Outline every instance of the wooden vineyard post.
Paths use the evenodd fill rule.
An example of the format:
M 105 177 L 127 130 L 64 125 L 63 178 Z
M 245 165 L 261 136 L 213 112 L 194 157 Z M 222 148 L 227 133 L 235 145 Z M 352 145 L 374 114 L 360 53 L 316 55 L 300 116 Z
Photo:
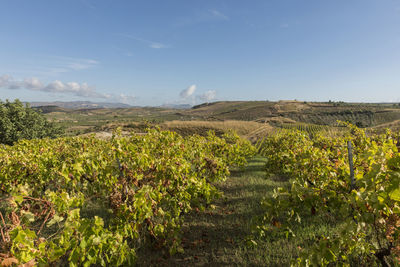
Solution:
M 355 187 L 354 172 L 353 154 L 351 141 L 348 141 L 347 143 L 348 151 L 348 155 L 350 170 L 350 175 L 351 189 L 352 191 Z

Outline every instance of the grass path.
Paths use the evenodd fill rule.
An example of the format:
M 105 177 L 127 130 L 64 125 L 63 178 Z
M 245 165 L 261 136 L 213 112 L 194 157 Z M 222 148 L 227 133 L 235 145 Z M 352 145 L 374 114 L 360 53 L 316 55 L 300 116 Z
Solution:
M 296 249 L 284 239 L 270 240 L 262 243 L 256 247 L 250 248 L 243 242 L 251 232 L 251 218 L 260 214 L 260 202 L 263 197 L 269 195 L 275 187 L 282 186 L 285 182 L 265 178 L 264 164 L 266 160 L 258 156 L 249 161 L 248 167 L 242 171 L 233 171 L 231 175 L 225 182 L 218 184 L 218 188 L 224 192 L 224 196 L 213 203 L 217 208 L 210 210 L 193 212 L 186 215 L 183 230 L 183 253 L 179 253 L 167 258 L 162 257 L 157 251 L 142 256 L 139 260 L 138 265 L 143 266 L 267 266 L 278 266 L 287 265 L 289 260 L 288 253 L 293 255 Z

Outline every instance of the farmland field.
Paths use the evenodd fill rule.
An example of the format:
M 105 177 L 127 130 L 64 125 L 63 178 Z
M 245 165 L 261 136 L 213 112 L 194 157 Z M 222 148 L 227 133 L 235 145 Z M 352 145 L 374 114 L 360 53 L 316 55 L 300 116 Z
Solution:
M 254 130 L 254 123 L 245 124 L 241 122 L 258 122 L 260 127 L 266 126 L 279 128 L 286 127 L 291 124 L 336 126 L 338 120 L 350 122 L 362 128 L 381 128 L 380 124 L 387 127 L 397 127 L 396 121 L 400 120 L 400 106 L 396 104 L 372 104 L 358 103 L 326 102 L 322 103 L 316 102 L 284 101 L 275 102 L 267 101 L 226 101 L 200 105 L 189 109 L 181 109 L 146 107 L 142 108 L 94 109 L 65 109 L 56 107 L 50 108 L 42 107 L 47 118 L 65 126 L 69 134 L 73 135 L 92 132 L 104 131 L 111 131 L 119 126 L 129 130 L 142 131 L 149 124 L 156 124 L 166 129 L 172 128 L 175 130 L 181 126 L 186 130 L 191 127 L 207 129 L 220 130 L 222 126 L 210 125 L 210 122 L 220 122 L 227 121 L 231 122 L 230 127 L 245 134 L 244 126 L 250 131 Z M 202 121 L 207 122 L 201 126 Z M 183 125 L 186 121 L 188 125 Z
M 70 126 L 68 135 L 81 134 L 70 129 L 87 126 L 88 121 L 95 123 L 85 135 L 52 139 L 21 140 L 12 146 L 2 146 L 0 150 L 1 206 L 1 231 L 0 262 L 2 266 L 21 264 L 45 266 L 57 264 L 75 266 L 107 265 L 154 266 L 236 266 L 329 265 L 337 263 L 344 265 L 398 265 L 400 256 L 399 229 L 400 173 L 398 145 L 400 136 L 395 127 L 393 132 L 383 126 L 397 126 L 397 120 L 362 129 L 348 122 L 337 121 L 331 125 L 295 120 L 285 112 L 301 114 L 305 110 L 314 108 L 316 104 L 278 102 L 266 105 L 280 111 L 279 116 L 269 115 L 252 120 L 216 119 L 222 114 L 235 113 L 227 103 L 221 111 L 218 103 L 181 111 L 178 120 L 171 110 L 155 109 L 141 121 L 133 110 L 113 110 L 61 111 L 46 113 L 48 117 L 58 116 L 58 123 Z M 354 181 L 347 154 L 348 144 L 352 144 L 354 165 Z M 261 103 L 241 103 L 237 108 L 255 111 Z M 398 110 L 388 111 L 386 105 L 373 105 L 373 109 L 394 113 L 380 122 L 390 120 Z M 185 115 L 196 112 L 203 113 L 198 119 L 186 120 Z M 77 121 L 74 126 L 61 119 L 69 116 Z M 89 133 L 109 133 L 100 138 Z M 261 114 L 248 112 L 246 117 L 257 116 Z

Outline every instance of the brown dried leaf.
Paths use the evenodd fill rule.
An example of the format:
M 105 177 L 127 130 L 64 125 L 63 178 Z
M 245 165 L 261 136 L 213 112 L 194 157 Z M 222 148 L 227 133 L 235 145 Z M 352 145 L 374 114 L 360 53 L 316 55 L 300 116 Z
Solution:
M 24 264 L 17 266 L 20 267 L 32 267 L 36 265 L 36 263 L 35 259 L 33 259 L 28 262 Z
M 0 264 L 1 267 L 8 267 L 13 265 L 14 264 L 18 264 L 19 262 L 16 258 L 10 257 L 11 258 L 7 258 L 3 260 Z
M 272 225 L 278 228 L 282 227 L 281 226 L 281 224 L 278 220 L 274 219 L 272 221 Z

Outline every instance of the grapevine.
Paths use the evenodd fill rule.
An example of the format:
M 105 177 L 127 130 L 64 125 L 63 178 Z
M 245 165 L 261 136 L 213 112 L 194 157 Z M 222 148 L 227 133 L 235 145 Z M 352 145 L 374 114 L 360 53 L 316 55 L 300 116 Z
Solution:
M 379 264 L 386 266 L 400 263 L 400 155 L 398 151 L 399 136 L 389 131 L 381 135 L 367 136 L 364 131 L 347 123 L 349 131 L 336 136 L 316 134 L 311 138 L 307 133 L 296 130 L 283 130 L 265 139 L 259 147 L 260 153 L 268 158 L 266 169 L 267 173 L 289 177 L 292 185 L 288 188 L 277 188 L 272 198 L 268 198 L 263 201 L 264 213 L 258 218 L 256 226 L 258 234 L 264 236 L 277 232 L 284 232 L 290 239 L 293 227 L 300 226 L 305 219 L 311 216 L 316 216 L 333 218 L 340 223 L 339 231 L 313 239 L 312 245 L 299 251 L 299 258 L 292 264 L 301 266 L 318 265 L 325 266 L 333 264 L 344 265 L 370 265 Z M 351 187 L 346 141 L 351 141 L 355 151 L 354 159 L 355 187 Z
M 111 140 L 100 140 L 93 136 L 50 139 L 21 140 L 12 146 L 3 146 L 0 150 L 0 227 L 0 265 L 14 264 L 23 264 L 43 266 L 58 264 L 73 266 L 89 266 L 93 265 L 110 266 L 131 265 L 135 263 L 137 250 L 145 244 L 166 248 L 170 254 L 182 250 L 180 244 L 180 229 L 182 222 L 182 215 L 196 207 L 202 208 L 220 194 L 212 183 L 225 179 L 229 172 L 229 166 L 240 166 L 246 163 L 246 157 L 254 153 L 254 149 L 249 142 L 241 139 L 231 132 L 220 138 L 210 132 L 207 137 L 193 136 L 184 138 L 176 133 L 151 129 L 144 135 L 132 135 L 128 137 L 122 137 L 116 132 Z

